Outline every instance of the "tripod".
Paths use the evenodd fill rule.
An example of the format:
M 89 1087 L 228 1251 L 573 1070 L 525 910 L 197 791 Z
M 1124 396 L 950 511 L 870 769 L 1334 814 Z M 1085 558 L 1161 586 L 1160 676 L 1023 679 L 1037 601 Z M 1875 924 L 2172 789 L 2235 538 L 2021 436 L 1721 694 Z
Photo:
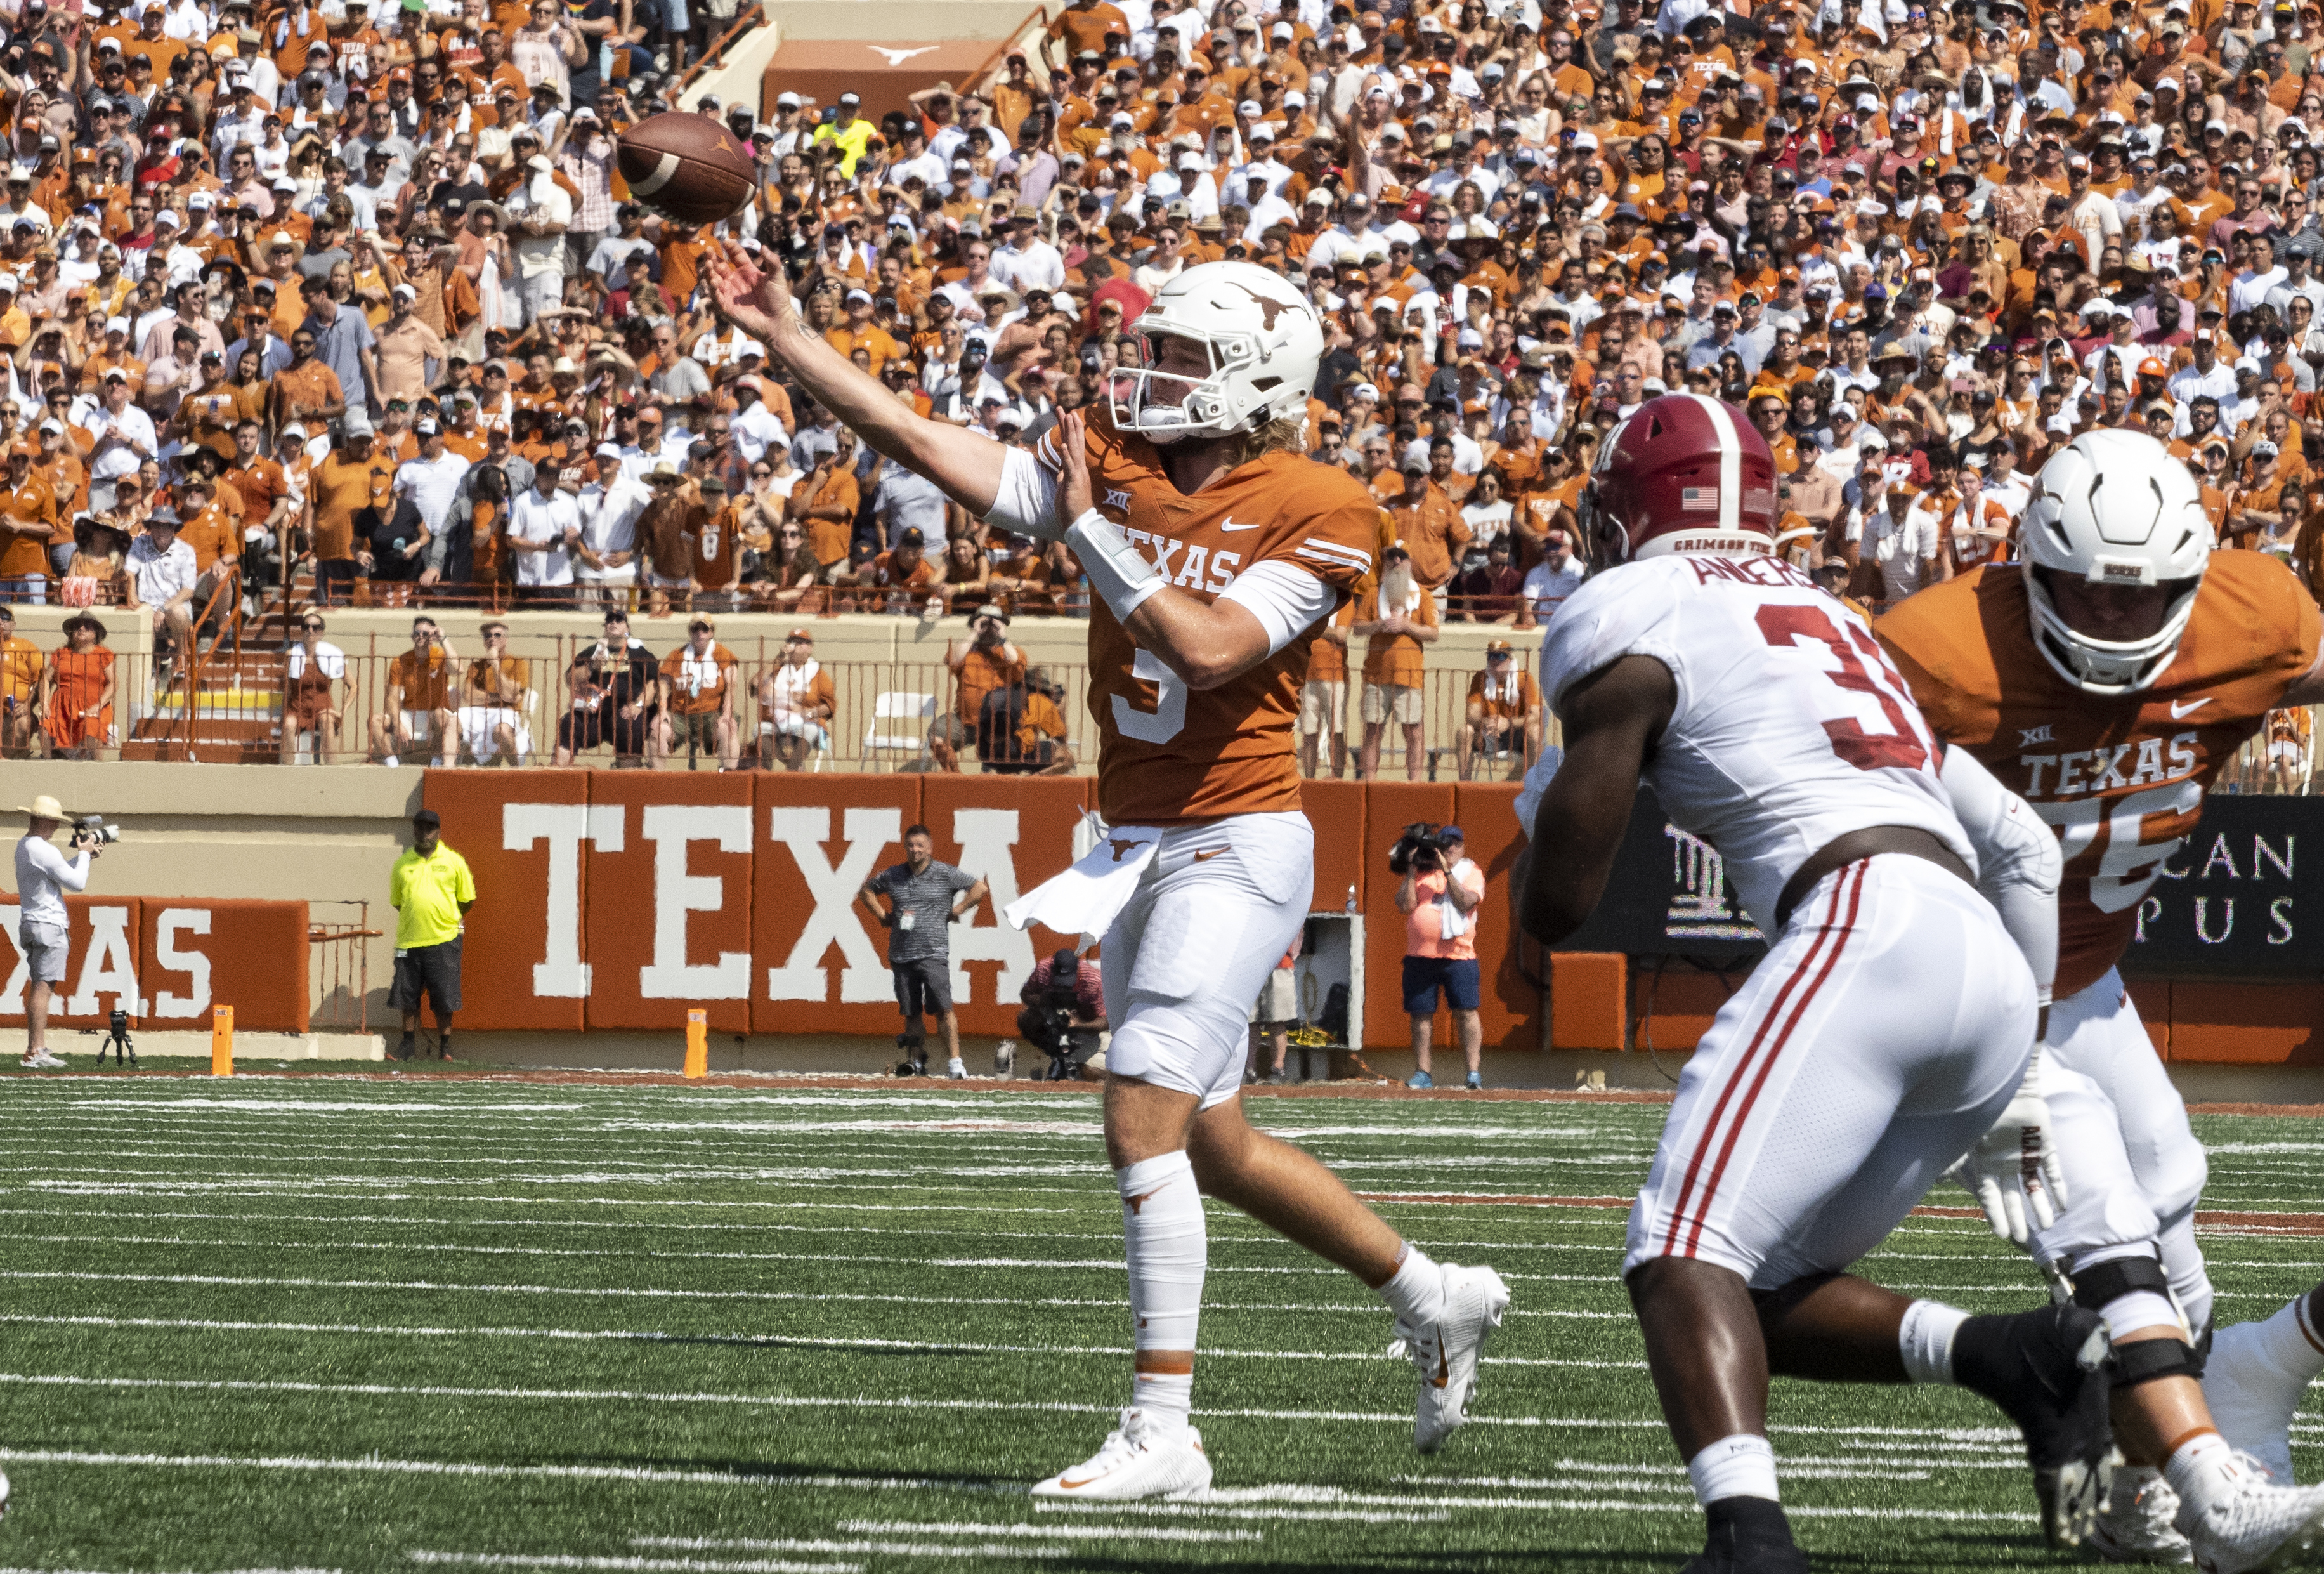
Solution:
M 124 1010 L 116 1007 L 109 1014 L 107 1037 L 100 1046 L 97 1059 L 97 1065 L 101 1068 L 108 1050 L 113 1052 L 117 1066 L 136 1069 L 139 1065 L 135 1051 L 128 1029 L 128 1019 Z

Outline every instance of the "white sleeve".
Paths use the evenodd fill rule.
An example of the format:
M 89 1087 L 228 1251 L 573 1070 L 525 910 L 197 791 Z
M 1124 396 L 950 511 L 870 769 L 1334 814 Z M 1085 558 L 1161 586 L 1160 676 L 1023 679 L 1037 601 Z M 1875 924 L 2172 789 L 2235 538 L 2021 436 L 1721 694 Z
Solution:
M 1965 748 L 1946 748 L 1941 776 L 1978 860 L 1978 888 L 1995 906 L 2034 972 L 2039 1005 L 2050 1005 L 2058 956 L 2058 893 L 2063 861 L 2056 836 L 2023 799 L 2001 785 Z
M 80 893 L 86 890 L 90 869 L 90 856 L 85 851 L 69 861 L 51 842 L 34 841 L 31 848 L 32 860 L 36 867 L 66 892 Z
M 1277 559 L 1259 563 L 1237 576 L 1218 600 L 1237 604 L 1253 615 L 1268 634 L 1270 656 L 1282 651 L 1294 638 L 1335 610 L 1337 591 L 1307 570 Z
M 988 522 L 1006 531 L 1044 541 L 1059 541 L 1068 522 L 1058 519 L 1056 476 L 1023 448 L 1010 448 L 1004 452 L 1002 473 L 993 503 L 984 514 Z

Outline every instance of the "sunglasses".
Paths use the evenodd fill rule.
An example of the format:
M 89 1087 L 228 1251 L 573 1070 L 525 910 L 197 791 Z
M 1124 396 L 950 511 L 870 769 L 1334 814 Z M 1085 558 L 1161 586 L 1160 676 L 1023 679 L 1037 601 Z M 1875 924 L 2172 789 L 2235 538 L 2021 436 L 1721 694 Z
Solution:
M 319 633 L 325 631 L 326 626 L 321 621 L 306 622 L 301 626 L 304 631 Z

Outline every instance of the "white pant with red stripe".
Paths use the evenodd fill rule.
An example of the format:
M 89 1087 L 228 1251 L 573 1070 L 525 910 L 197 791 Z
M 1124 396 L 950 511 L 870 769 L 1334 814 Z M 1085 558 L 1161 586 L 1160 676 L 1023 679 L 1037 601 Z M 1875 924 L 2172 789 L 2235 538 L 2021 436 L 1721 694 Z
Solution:
M 1724 1005 L 1685 1069 L 1650 1172 L 1630 1215 L 1624 1273 L 1658 1256 L 1691 1257 L 1729 1267 L 1758 1290 L 1848 1267 L 1885 1239 L 1938 1178 L 2001 1114 L 2024 1077 L 2036 1018 L 2032 975 L 1991 905 L 1957 876 L 1919 856 L 1891 853 L 1847 865 L 1819 881 L 1742 989 Z

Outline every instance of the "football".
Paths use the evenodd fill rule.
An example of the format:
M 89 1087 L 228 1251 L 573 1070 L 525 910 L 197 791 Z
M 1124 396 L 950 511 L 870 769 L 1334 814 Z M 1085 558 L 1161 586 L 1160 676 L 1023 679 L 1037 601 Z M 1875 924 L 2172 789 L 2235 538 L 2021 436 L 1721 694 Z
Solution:
M 731 217 L 749 200 L 758 182 L 750 148 L 715 118 L 687 111 L 674 111 L 652 116 L 630 128 L 617 139 L 617 166 L 632 196 L 671 220 L 688 225 L 709 225 Z

